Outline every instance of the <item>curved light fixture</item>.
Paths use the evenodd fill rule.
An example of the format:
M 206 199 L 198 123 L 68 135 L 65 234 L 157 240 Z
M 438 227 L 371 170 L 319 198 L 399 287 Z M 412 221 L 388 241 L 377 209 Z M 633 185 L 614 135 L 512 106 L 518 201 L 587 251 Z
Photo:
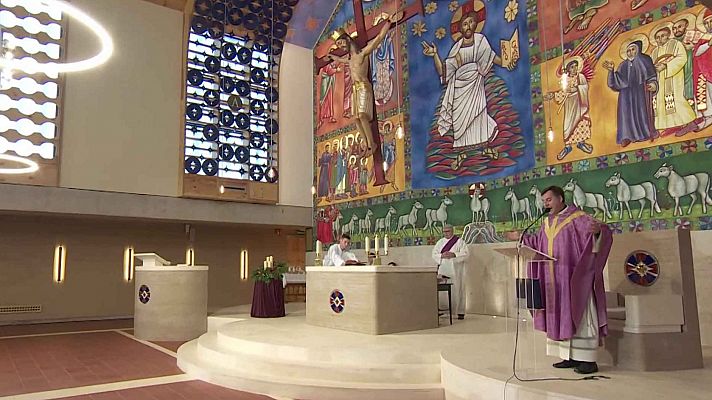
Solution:
M 18 168 L 0 168 L 0 174 L 24 174 L 36 172 L 39 168 L 38 164 L 34 161 L 29 159 L 29 158 L 14 156 L 6 154 L 0 154 L 0 160 L 4 160 L 18 163 L 24 165 L 24 167 Z
M 114 48 L 112 38 L 106 30 L 101 24 L 81 10 L 74 6 L 64 1 L 56 0 L 38 0 L 41 4 L 58 10 L 75 19 L 80 23 L 84 25 L 96 35 L 101 45 L 101 49 L 98 54 L 84 60 L 62 63 L 39 63 L 32 58 L 12 59 L 0 58 L 0 68 L 15 70 L 19 70 L 30 74 L 39 72 L 48 73 L 62 73 L 82 71 L 94 68 L 106 62 L 111 56 Z

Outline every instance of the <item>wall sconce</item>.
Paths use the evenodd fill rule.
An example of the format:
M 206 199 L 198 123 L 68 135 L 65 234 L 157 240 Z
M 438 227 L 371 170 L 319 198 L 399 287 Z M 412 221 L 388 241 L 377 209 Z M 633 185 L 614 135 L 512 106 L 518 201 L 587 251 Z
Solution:
M 244 281 L 248 279 L 249 269 L 249 259 L 248 250 L 244 249 L 243 249 L 240 254 L 240 278 L 243 282 Z
M 194 266 L 195 254 L 194 248 L 190 247 L 186 250 L 186 259 L 185 264 L 188 266 Z
M 66 266 L 66 246 L 62 245 L 57 245 L 54 252 L 53 271 L 53 281 L 57 283 L 61 283 L 65 280 Z
M 134 261 L 134 247 L 129 246 L 124 249 L 124 258 L 123 267 L 124 279 L 126 282 L 130 282 L 133 280 L 135 268 Z

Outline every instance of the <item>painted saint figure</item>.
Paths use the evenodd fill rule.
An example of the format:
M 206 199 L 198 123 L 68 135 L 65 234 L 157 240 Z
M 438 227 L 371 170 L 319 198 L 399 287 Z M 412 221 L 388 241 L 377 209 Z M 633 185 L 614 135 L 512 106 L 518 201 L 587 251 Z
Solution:
M 319 107 L 318 116 L 318 128 L 326 122 L 333 123 L 337 121 L 334 117 L 334 104 L 333 106 L 335 75 L 338 69 L 331 63 L 321 68 L 320 73 Z
M 378 106 L 386 104 L 391 98 L 393 93 L 393 86 L 392 74 L 395 69 L 395 58 L 393 44 L 389 33 L 381 44 L 371 55 L 371 62 L 372 68 L 371 77 L 374 84 L 374 90 L 375 102 Z
M 656 139 L 659 135 L 655 128 L 653 112 L 653 98 L 658 89 L 657 73 L 652 60 L 649 56 L 643 53 L 643 40 L 634 40 L 624 44 L 621 50 L 625 51 L 624 60 L 614 72 L 615 66 L 612 61 L 604 61 L 603 67 L 608 70 L 608 87 L 618 93 L 617 118 L 617 143 L 625 148 L 629 143 Z
M 445 92 L 441 102 L 437 124 L 439 134 L 443 136 L 452 131 L 454 138 L 453 148 L 477 145 L 492 141 L 498 134 L 497 122 L 488 114 L 485 87 L 485 81 L 494 64 L 502 66 L 502 60 L 494 51 L 485 36 L 479 32 L 484 24 L 485 7 L 478 10 L 463 10 L 462 17 L 458 25 L 455 21 L 451 27 L 453 38 L 459 38 L 452 47 L 444 62 L 440 57 L 435 43 L 422 42 L 423 54 L 434 59 L 435 67 L 442 84 L 446 85 Z M 514 62 L 508 68 L 514 69 Z
M 684 68 L 687 61 L 687 51 L 681 42 L 671 37 L 672 33 L 672 24 L 664 23 L 654 28 L 651 32 L 651 42 L 655 42 L 656 46 L 650 54 L 657 72 L 659 88 L 654 100 L 655 114 L 655 127 L 665 136 L 675 133 L 695 119 L 695 114 L 684 95 Z
M 562 160 L 572 151 L 574 146 L 588 154 L 593 153 L 593 146 L 587 142 L 591 137 L 591 119 L 589 115 L 589 100 L 588 96 L 589 88 L 588 81 L 585 75 L 579 71 L 582 66 L 582 58 L 576 57 L 572 60 L 567 62 L 565 69 L 568 76 L 568 81 L 566 89 L 547 94 L 546 99 L 549 100 L 554 99 L 556 103 L 560 105 L 559 112 L 563 109 L 564 115 L 564 147 L 557 156 L 557 160 Z
M 327 197 L 329 194 L 329 190 L 331 178 L 331 161 L 332 155 L 330 152 L 330 147 L 328 143 L 327 143 L 321 156 L 318 162 L 319 168 L 318 186 L 317 195 L 320 197 Z
M 702 33 L 697 40 L 693 50 L 693 79 L 698 117 L 694 122 L 694 130 L 699 131 L 712 125 L 712 10 L 705 8 L 698 16 L 697 27 Z
M 342 50 L 348 52 L 348 57 L 341 57 L 330 54 L 329 57 L 333 60 L 344 63 L 348 63 L 353 83 L 353 96 L 352 100 L 354 109 L 355 119 L 358 130 L 364 134 L 368 143 L 367 157 L 371 155 L 374 150 L 374 134 L 371 129 L 371 122 L 374 117 L 374 95 L 369 73 L 369 63 L 371 54 L 384 40 L 392 23 L 401 18 L 402 12 L 390 17 L 376 37 L 361 49 L 351 37 L 342 29 L 335 32 L 336 40 L 336 46 Z
M 691 106 L 694 106 L 693 77 L 693 45 L 690 43 L 685 43 L 685 37 L 687 32 L 690 27 L 691 21 L 694 25 L 694 16 L 690 14 L 683 14 L 680 18 L 673 23 L 672 30 L 674 38 L 682 43 L 686 50 L 686 62 L 684 68 L 684 97 L 687 99 Z

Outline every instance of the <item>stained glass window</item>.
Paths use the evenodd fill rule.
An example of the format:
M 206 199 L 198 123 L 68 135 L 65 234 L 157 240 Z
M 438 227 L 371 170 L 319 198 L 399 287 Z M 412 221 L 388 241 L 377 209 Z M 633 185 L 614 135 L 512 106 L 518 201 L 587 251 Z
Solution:
M 196 0 L 188 40 L 188 58 L 186 92 L 185 158 L 184 171 L 188 174 L 274 183 L 278 180 L 278 97 L 277 82 L 280 56 L 287 31 L 287 22 L 291 19 L 294 6 L 299 0 Z

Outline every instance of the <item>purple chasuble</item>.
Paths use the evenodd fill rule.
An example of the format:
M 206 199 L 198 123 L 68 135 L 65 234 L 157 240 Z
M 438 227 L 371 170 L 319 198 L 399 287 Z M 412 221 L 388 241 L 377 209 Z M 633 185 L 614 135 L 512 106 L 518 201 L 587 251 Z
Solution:
M 441 251 L 441 254 L 447 252 L 451 250 L 452 248 L 457 242 L 459 238 L 458 236 L 453 236 L 444 246 Z
M 546 217 L 538 233 L 524 236 L 523 244 L 557 259 L 553 262 L 530 263 L 528 273 L 531 278 L 539 279 L 544 296 L 545 310 L 534 310 L 534 325 L 537 330 L 545 331 L 550 339 L 559 341 L 571 339 L 576 332 L 592 292 L 596 306 L 599 326 L 599 335 L 601 339 L 608 334 L 607 318 L 603 272 L 612 244 L 612 234 L 607 225 L 601 224 L 599 252 L 593 253 L 596 236 L 589 231 L 592 217 L 574 206 L 569 206 L 557 214 Z

